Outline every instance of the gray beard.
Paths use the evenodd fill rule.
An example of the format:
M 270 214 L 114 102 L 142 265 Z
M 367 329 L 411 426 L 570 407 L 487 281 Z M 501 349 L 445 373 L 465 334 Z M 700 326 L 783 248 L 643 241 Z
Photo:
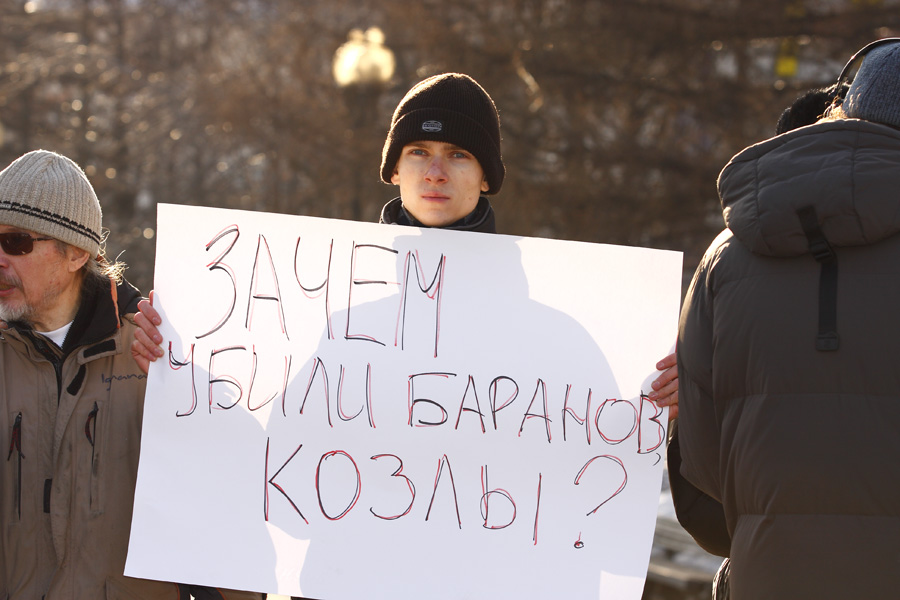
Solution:
M 23 320 L 28 321 L 27 317 L 31 317 L 31 307 L 25 304 L 19 306 L 15 308 L 11 308 L 6 306 L 0 301 L 0 319 L 7 322 L 16 321 L 21 321 Z

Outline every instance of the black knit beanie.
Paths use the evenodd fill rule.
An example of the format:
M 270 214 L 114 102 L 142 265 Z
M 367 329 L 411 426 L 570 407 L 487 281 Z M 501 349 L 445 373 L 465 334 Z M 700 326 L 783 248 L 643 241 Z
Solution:
M 436 141 L 454 144 L 469 152 L 477 159 L 483 170 L 489 187 L 487 194 L 496 194 L 500 189 L 505 173 L 505 168 L 502 160 L 499 118 L 496 107 L 487 92 L 471 77 L 457 73 L 446 73 L 428 78 L 415 85 L 400 102 L 392 117 L 391 128 L 384 145 L 381 168 L 381 178 L 386 183 L 391 183 L 391 178 L 403 147 L 407 144 L 418 141 Z

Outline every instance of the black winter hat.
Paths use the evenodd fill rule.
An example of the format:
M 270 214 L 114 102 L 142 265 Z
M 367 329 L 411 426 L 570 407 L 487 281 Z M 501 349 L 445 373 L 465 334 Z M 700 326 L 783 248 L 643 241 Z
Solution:
M 413 87 L 400 102 L 392 117 L 391 128 L 384 145 L 381 168 L 381 178 L 386 183 L 391 183 L 391 178 L 403 147 L 407 144 L 418 141 L 435 141 L 451 143 L 468 151 L 479 161 L 489 187 L 487 194 L 498 193 L 504 179 L 505 169 L 502 159 L 499 117 L 495 104 L 485 90 L 473 79 L 467 75 L 456 73 L 445 73 L 425 79 Z

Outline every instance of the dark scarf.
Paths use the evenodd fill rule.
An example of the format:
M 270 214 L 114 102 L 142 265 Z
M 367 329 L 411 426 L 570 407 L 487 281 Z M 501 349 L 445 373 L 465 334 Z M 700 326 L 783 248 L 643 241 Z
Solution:
M 445 226 L 439 227 L 441 229 L 490 233 L 496 233 L 494 212 L 488 198 L 481 196 L 474 210 L 460 220 Z M 390 201 L 383 207 L 379 221 L 381 223 L 420 227 L 428 227 L 416 219 L 402 205 L 401 198 L 397 197 Z
M 80 304 L 71 328 L 64 342 L 63 350 L 67 352 L 75 347 L 95 342 L 108 336 L 121 326 L 119 317 L 136 312 L 138 302 L 141 298 L 139 291 L 123 278 L 114 284 L 109 278 L 88 274 L 83 284 Z

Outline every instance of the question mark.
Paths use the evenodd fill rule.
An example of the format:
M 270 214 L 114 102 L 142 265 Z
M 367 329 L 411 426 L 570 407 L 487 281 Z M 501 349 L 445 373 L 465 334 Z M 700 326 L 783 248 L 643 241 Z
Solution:
M 603 458 L 613 461 L 621 467 L 623 474 L 623 480 L 620 486 L 607 498 L 592 510 L 587 513 L 588 516 L 596 512 L 601 507 L 618 494 L 624 489 L 627 483 L 627 472 L 621 459 L 615 456 L 609 455 L 599 455 L 588 460 L 578 473 L 574 481 L 575 485 L 579 485 L 582 477 L 589 466 L 598 459 Z

